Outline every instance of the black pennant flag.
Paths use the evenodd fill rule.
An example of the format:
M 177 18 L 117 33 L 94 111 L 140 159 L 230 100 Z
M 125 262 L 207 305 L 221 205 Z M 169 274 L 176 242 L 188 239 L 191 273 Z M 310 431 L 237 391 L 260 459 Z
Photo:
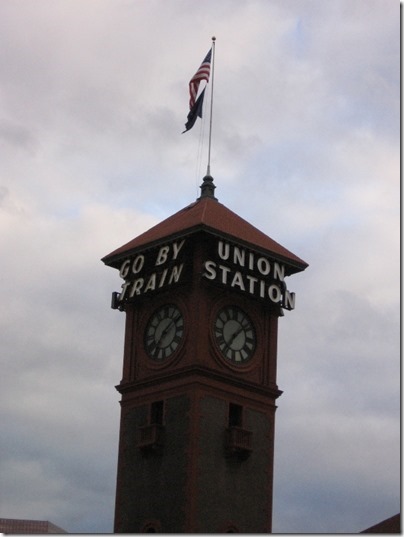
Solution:
M 191 109 L 187 117 L 188 121 L 185 125 L 186 129 L 186 130 L 182 132 L 184 133 L 191 129 L 194 125 L 196 121 L 197 117 L 203 118 L 202 117 L 202 113 L 203 103 L 205 91 L 206 88 L 204 88 L 200 95 Z

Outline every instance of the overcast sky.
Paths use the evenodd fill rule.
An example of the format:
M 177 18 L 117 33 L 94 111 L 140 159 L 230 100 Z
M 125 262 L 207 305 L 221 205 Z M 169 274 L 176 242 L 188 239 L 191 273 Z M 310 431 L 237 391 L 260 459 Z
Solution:
M 112 532 L 113 524 L 120 398 L 114 387 L 121 379 L 124 314 L 110 309 L 110 292 L 119 290 L 121 281 L 116 270 L 104 266 L 100 258 L 195 200 L 206 168 L 208 120 L 198 121 L 191 131 L 181 136 L 188 110 L 188 83 L 216 37 L 212 165 L 218 200 L 310 264 L 306 271 L 289 279 L 288 288 L 296 293 L 296 309 L 280 320 L 278 386 L 284 392 L 277 405 L 273 532 L 359 532 L 400 510 L 399 465 L 399 201 L 399 1 L 391 0 L 2 0 L 0 4 L 0 243 L 2 258 L 0 329 L 2 345 L 1 404 L 0 517 L 47 519 L 71 532 Z

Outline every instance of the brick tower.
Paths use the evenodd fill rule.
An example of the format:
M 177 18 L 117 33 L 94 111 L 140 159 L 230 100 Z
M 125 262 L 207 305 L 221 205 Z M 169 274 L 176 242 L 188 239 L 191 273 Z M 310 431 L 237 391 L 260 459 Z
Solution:
M 294 309 L 295 295 L 287 289 L 285 278 L 306 268 L 305 262 L 218 202 L 214 195 L 213 179 L 208 174 L 203 181 L 199 199 L 102 259 L 105 264 L 117 269 L 123 281 L 121 291 L 113 294 L 112 307 L 126 312 L 126 321 L 122 380 L 117 388 L 122 395 L 115 519 L 115 533 L 161 532 L 166 533 L 267 533 L 271 531 L 275 412 L 277 399 L 281 393 L 276 382 L 277 344 L 277 323 L 283 311 Z

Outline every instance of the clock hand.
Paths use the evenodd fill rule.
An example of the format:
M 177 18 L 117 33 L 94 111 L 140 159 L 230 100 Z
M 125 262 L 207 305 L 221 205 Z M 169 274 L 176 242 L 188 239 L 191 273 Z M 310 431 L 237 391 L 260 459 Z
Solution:
M 171 318 L 170 322 L 162 332 L 159 339 L 158 338 L 157 345 L 159 345 L 162 340 L 167 334 L 171 328 L 174 324 L 174 320 L 172 319 Z
M 242 326 L 240 326 L 232 335 L 229 341 L 229 345 L 231 345 L 236 337 L 244 330 Z
M 239 328 L 235 330 L 235 331 L 230 337 L 228 341 L 226 341 L 223 337 L 223 342 L 225 349 L 232 351 L 233 351 L 232 347 L 231 346 L 233 342 L 236 338 L 244 329 L 241 325 Z

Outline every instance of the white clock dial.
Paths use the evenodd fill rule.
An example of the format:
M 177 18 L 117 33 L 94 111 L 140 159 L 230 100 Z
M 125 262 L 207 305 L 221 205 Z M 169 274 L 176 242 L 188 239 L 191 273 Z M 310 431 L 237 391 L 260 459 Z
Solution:
M 240 365 L 244 363 L 250 359 L 255 351 L 256 341 L 255 331 L 252 323 L 248 315 L 239 308 L 234 306 L 228 306 L 220 310 L 215 320 L 214 330 L 216 341 L 221 352 L 230 362 Z
M 166 305 L 156 310 L 151 317 L 146 328 L 145 337 L 145 347 L 150 357 L 155 360 L 160 361 L 164 360 L 173 354 L 179 345 L 182 339 L 184 331 L 184 324 L 183 317 L 179 309 L 174 305 Z

